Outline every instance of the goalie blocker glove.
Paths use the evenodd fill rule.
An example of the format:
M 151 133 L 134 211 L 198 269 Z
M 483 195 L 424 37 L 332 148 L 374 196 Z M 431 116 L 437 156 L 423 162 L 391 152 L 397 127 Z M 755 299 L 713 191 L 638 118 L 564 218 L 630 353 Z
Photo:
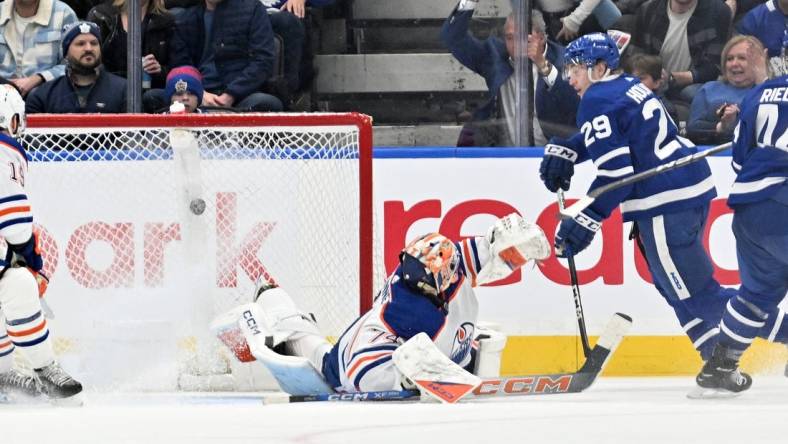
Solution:
M 564 219 L 561 223 L 559 230 L 555 237 L 555 250 L 558 257 L 565 258 L 579 253 L 589 246 L 596 233 L 601 227 L 601 222 L 604 218 L 589 207 L 572 219 Z

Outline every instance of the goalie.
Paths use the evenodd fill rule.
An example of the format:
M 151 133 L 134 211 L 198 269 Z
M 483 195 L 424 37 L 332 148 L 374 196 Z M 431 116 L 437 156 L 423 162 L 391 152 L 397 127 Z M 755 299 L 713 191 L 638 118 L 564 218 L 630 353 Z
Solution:
M 284 289 L 258 281 L 253 303 L 236 308 L 214 321 L 212 328 L 242 361 L 249 351 L 270 370 L 284 391 L 294 395 L 339 392 L 399 390 L 407 383 L 392 360 L 392 354 L 400 345 L 418 333 L 425 332 L 441 352 L 468 371 L 483 376 L 498 376 L 501 356 L 506 338 L 499 332 L 480 330 L 477 324 L 478 303 L 473 287 L 504 278 L 532 259 L 541 260 L 550 256 L 550 246 L 540 227 L 526 221 L 516 214 L 511 214 L 495 222 L 486 235 L 453 242 L 438 233 L 429 233 L 410 242 L 400 253 L 399 264 L 375 298 L 372 309 L 355 320 L 333 346 L 320 334 L 313 318 L 298 309 Z M 244 341 L 238 341 L 238 329 L 243 332 Z

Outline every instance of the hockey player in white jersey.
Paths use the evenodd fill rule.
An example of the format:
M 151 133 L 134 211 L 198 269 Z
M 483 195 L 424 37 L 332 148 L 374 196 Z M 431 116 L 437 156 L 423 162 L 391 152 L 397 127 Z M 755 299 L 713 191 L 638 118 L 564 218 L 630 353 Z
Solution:
M 393 352 L 408 339 L 423 331 L 431 338 L 438 349 L 455 363 L 478 375 L 498 377 L 501 352 L 505 343 L 505 336 L 491 331 L 488 337 L 480 336 L 477 324 L 478 303 L 473 287 L 504 278 L 532 259 L 540 260 L 550 256 L 550 246 L 541 228 L 524 220 L 518 214 L 511 214 L 498 220 L 486 235 L 453 242 L 438 233 L 428 233 L 410 242 L 400 253 L 400 263 L 375 298 L 372 309 L 355 320 L 333 346 L 320 334 L 313 318 L 298 309 L 284 289 L 259 283 L 254 297 L 269 332 L 267 347 L 287 355 L 281 358 L 303 357 L 323 376 L 329 388 L 344 393 L 401 389 L 406 382 L 392 359 Z M 224 324 L 229 326 L 238 318 L 232 315 Z M 283 387 L 287 386 L 286 376 L 277 378 Z M 481 339 L 480 352 L 474 347 Z M 214 330 L 221 331 L 222 325 L 215 325 Z
M 0 243 L 0 321 L 0 395 L 25 395 L 33 397 L 43 395 L 53 398 L 67 398 L 82 391 L 82 386 L 65 372 L 55 360 L 49 331 L 40 300 L 46 289 L 48 278 L 42 274 L 43 261 L 40 254 L 37 237 L 33 230 L 33 215 L 25 188 L 28 166 L 26 153 L 16 138 L 21 136 L 25 128 L 25 104 L 18 92 L 11 84 L 0 84 L 0 168 L 6 169 L 0 177 Z M 26 375 L 15 369 L 13 357 L 15 352 L 22 352 L 34 370 L 34 375 Z

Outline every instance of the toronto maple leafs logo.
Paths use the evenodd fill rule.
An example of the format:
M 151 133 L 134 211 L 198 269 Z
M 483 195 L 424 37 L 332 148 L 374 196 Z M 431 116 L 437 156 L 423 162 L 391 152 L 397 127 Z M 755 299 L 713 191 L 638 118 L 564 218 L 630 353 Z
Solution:
M 475 328 L 474 323 L 466 322 L 459 326 L 455 334 L 450 354 L 450 359 L 454 362 L 459 364 L 467 355 L 470 352 Z
M 182 79 L 180 79 L 176 82 L 175 87 L 175 91 L 178 93 L 184 93 L 188 90 L 188 86 L 187 82 Z

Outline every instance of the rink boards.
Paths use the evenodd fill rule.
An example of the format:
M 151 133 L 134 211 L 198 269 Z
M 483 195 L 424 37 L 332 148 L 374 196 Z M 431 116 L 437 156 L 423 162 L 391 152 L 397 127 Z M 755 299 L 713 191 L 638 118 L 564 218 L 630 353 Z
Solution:
M 118 200 L 95 209 L 88 200 L 68 214 L 51 214 L 62 194 L 76 192 L 74 187 L 63 187 L 61 178 L 93 177 L 103 165 L 65 162 L 31 165 L 31 194 L 39 219 L 60 247 L 49 299 L 59 318 L 52 325 L 65 361 L 78 362 L 84 372 L 117 361 L 153 360 L 167 367 L 166 358 L 187 348 L 194 328 L 204 335 L 205 313 L 195 309 L 188 287 L 181 289 L 168 273 L 169 250 L 163 252 L 160 275 L 143 268 L 149 261 L 142 229 L 151 221 L 166 220 L 156 211 L 126 207 L 121 198 L 125 193 L 157 192 L 157 185 L 149 180 L 154 161 L 138 160 L 123 165 L 123 174 L 139 182 L 138 190 L 117 190 Z M 551 240 L 557 226 L 555 196 L 545 190 L 538 177 L 541 149 L 528 150 L 377 148 L 374 163 L 374 198 L 376 225 L 376 246 L 389 270 L 396 265 L 396 255 L 407 240 L 422 232 L 438 230 L 453 238 L 483 234 L 496 217 L 515 211 L 540 224 Z M 587 325 L 593 340 L 615 311 L 625 313 L 634 318 L 634 326 L 605 372 L 610 375 L 692 374 L 700 363 L 668 307 L 648 281 L 649 276 L 632 242 L 627 240 L 629 224 L 623 224 L 617 212 L 604 225 L 591 247 L 577 258 Z M 539 266 L 530 266 L 493 286 L 479 288 L 480 320 L 498 325 L 509 337 L 502 370 L 505 374 L 566 371 L 575 369 L 582 360 L 566 264 L 551 257 Z M 84 223 L 122 223 L 132 227 L 128 239 L 134 260 L 123 275 L 129 278 L 87 288 L 69 271 L 75 262 L 70 237 Z M 710 159 L 719 196 L 712 204 L 707 239 L 719 280 L 725 285 L 739 285 L 733 237 L 730 231 L 731 215 L 724 199 L 733 180 L 729 156 Z M 746 365 L 766 370 L 781 367 L 786 359 L 785 349 L 757 344 L 745 359 Z M 100 273 L 114 262 L 105 241 L 83 246 L 82 263 Z M 226 168 L 227 161 L 203 160 L 212 174 L 232 176 L 233 184 L 259 175 L 259 168 L 247 168 L 256 161 L 249 158 L 243 168 Z M 593 164 L 579 165 L 567 198 L 582 197 L 593 177 Z M 252 211 L 237 214 L 238 241 L 259 216 Z M 236 268 L 239 287 L 252 284 L 246 269 Z M 216 261 L 215 242 L 205 242 L 210 254 L 198 261 Z M 348 307 L 355 307 L 356 295 L 350 294 Z M 107 183 L 104 193 L 113 194 L 112 183 Z M 178 369 L 168 367 L 161 372 L 171 375 Z M 235 291 L 231 288 L 220 288 L 223 293 Z M 266 247 L 258 255 L 265 260 Z M 128 374 L 138 372 L 131 364 Z M 298 268 L 287 266 L 289 273 Z

